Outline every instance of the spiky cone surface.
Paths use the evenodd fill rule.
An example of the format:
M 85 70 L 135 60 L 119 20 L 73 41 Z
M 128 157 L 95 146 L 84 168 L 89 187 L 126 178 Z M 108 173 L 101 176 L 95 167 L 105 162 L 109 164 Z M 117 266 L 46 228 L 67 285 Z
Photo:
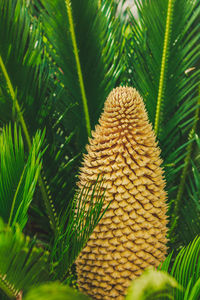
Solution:
M 93 184 L 99 176 L 103 177 L 103 185 L 105 189 L 105 206 L 110 203 L 109 208 L 93 232 L 86 246 L 80 254 L 76 262 L 79 288 L 94 299 L 110 300 L 115 299 L 119 300 L 124 298 L 127 288 L 135 277 L 141 274 L 143 270 L 151 266 L 157 267 L 164 260 L 167 249 L 166 245 L 167 221 L 166 213 L 167 209 L 166 202 L 166 194 L 164 190 L 165 183 L 161 166 L 160 153 L 151 124 L 149 123 L 143 100 L 135 89 L 128 87 L 120 87 L 112 90 L 105 103 L 104 110 L 90 140 L 80 173 L 78 185 L 80 189 L 87 184 Z

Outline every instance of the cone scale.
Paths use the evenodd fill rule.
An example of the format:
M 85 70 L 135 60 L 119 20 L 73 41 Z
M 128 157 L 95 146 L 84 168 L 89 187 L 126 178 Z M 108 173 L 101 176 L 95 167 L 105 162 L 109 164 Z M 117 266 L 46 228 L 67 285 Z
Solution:
M 163 171 L 161 165 L 160 153 L 151 124 L 149 123 L 143 100 L 135 89 L 128 87 L 120 87 L 112 90 L 105 103 L 104 110 L 90 140 L 80 173 L 78 186 L 81 188 L 86 185 L 95 183 L 99 176 L 103 178 L 103 186 L 105 190 L 105 207 L 110 203 L 109 207 L 101 220 L 94 230 L 87 244 L 80 254 L 76 263 L 79 289 L 94 299 L 111 300 L 117 300 L 124 299 L 128 287 L 131 281 L 142 273 L 145 268 L 156 267 L 164 260 L 167 249 L 166 245 L 167 221 L 166 213 L 167 209 L 166 203 L 166 194 L 164 190 L 165 182 L 163 178 Z

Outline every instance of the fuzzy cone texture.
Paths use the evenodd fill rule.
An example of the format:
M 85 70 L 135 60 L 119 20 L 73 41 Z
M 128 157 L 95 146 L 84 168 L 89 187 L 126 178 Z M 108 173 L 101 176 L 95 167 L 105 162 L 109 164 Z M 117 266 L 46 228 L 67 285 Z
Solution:
M 77 271 L 79 288 L 94 299 L 110 300 L 115 299 L 119 300 L 124 298 L 127 288 L 135 277 L 141 274 L 143 270 L 151 266 L 157 267 L 165 259 L 166 249 L 167 218 L 166 194 L 164 190 L 165 182 L 162 175 L 163 171 L 160 166 L 163 161 L 159 158 L 160 153 L 151 124 L 149 123 L 143 100 L 135 89 L 128 87 L 120 87 L 112 90 L 105 103 L 104 110 L 96 127 L 89 144 L 80 173 L 78 186 L 81 188 L 86 185 L 95 183 L 99 176 L 103 176 L 103 186 L 105 190 L 105 206 L 110 204 L 104 216 L 94 230 L 89 240 L 77 259 Z

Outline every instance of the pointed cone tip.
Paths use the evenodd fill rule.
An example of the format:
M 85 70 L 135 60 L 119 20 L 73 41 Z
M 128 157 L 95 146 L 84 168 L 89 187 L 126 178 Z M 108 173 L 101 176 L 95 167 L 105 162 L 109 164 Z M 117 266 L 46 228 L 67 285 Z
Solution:
M 119 86 L 121 87 L 114 88 L 110 93 L 105 103 L 105 107 L 109 106 L 122 108 L 126 108 L 126 109 L 130 107 L 135 106 L 139 103 L 142 103 L 143 101 L 140 95 L 135 88 L 129 87 L 125 87 Z

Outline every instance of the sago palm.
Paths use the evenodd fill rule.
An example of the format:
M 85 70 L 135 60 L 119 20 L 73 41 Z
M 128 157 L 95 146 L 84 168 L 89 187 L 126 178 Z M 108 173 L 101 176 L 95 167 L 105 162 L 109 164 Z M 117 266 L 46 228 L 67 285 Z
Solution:
M 109 182 L 108 173 L 103 168 L 107 158 L 97 148 L 102 164 L 90 181 L 92 174 L 85 172 L 85 176 L 79 175 L 83 183 L 76 185 L 83 152 L 99 119 L 106 99 L 113 88 L 120 85 L 135 87 L 143 99 L 161 151 L 162 166 L 166 180 L 168 227 L 168 241 L 169 252 L 174 249 L 176 253 L 195 238 L 200 232 L 199 214 L 200 214 L 199 194 L 200 182 L 199 155 L 200 151 L 199 126 L 199 106 L 200 102 L 199 69 L 200 47 L 199 36 L 200 3 L 196 0 L 135 0 L 139 16 L 135 19 L 129 10 L 122 12 L 115 0 L 33 0 L 0 0 L 0 189 L 0 299 L 88 299 L 68 285 L 76 285 L 75 261 L 99 222 L 100 226 L 106 217 L 108 229 L 113 227 L 112 216 L 108 217 L 113 209 L 112 199 L 115 191 L 109 192 Z M 159 272 L 149 271 L 133 282 L 128 292 L 127 299 L 145 299 L 145 297 L 167 297 L 171 299 L 199 299 L 199 241 L 197 237 L 188 248 L 183 248 L 176 258 L 167 257 Z M 129 151 L 134 151 L 134 142 L 139 140 L 140 133 L 136 132 Z M 130 204 L 130 213 L 135 214 L 134 205 Z M 133 246 L 129 250 L 133 256 L 137 254 Z M 166 250 L 165 244 L 161 255 L 163 261 Z M 107 138 L 110 132 L 108 127 L 103 136 Z M 144 148 L 135 149 L 142 155 Z M 150 217 L 148 223 L 150 227 L 154 224 Z M 132 194 L 130 201 L 134 202 L 136 196 Z M 82 262 L 82 266 L 87 269 L 87 262 Z M 138 206 L 142 205 L 141 199 L 137 199 Z M 125 243 L 122 235 L 120 247 Z M 150 179 L 145 172 L 146 183 Z M 118 295 L 113 291 L 113 297 L 117 299 Z M 107 197 L 107 193 L 111 193 L 109 202 Z M 140 164 L 138 172 L 143 172 Z M 146 294 L 150 289 L 154 294 Z M 134 261 L 129 265 L 136 266 Z

